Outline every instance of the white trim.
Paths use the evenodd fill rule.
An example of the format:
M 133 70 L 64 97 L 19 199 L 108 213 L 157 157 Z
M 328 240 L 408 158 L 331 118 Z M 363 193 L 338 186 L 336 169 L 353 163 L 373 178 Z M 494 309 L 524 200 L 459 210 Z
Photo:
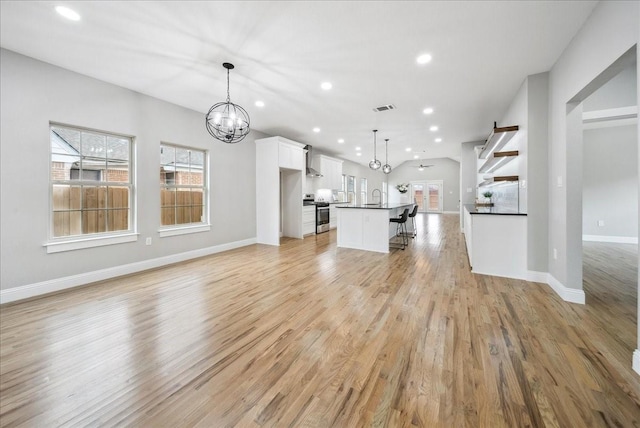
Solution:
M 37 296 L 116 277 L 146 270 L 213 254 L 245 246 L 256 244 L 256 237 L 218 245 L 157 258 L 99 270 L 71 276 L 0 290 L 0 304 L 12 302 Z
M 56 242 L 54 241 L 48 242 L 42 245 L 47 248 L 47 253 L 55 253 L 89 248 L 110 245 L 132 242 L 137 241 L 139 233 L 128 233 L 120 235 L 101 236 Z
M 633 354 L 632 365 L 633 370 L 640 375 L 640 349 L 636 349 Z
M 527 271 L 527 280 L 531 282 L 535 282 L 547 284 L 549 274 L 547 272 L 531 271 Z
M 529 280 L 527 276 L 526 275 L 522 275 L 519 273 L 513 273 L 508 275 L 496 273 L 494 271 L 493 273 L 483 272 L 472 268 L 471 272 L 475 274 L 491 276 L 505 278 L 517 279 L 522 280 L 528 281 Z
M 160 238 L 195 233 L 203 232 L 207 232 L 211 230 L 211 225 L 205 225 L 199 224 L 194 226 L 176 227 L 161 229 L 157 230 Z
M 638 244 L 638 237 L 609 236 L 599 235 L 583 235 L 582 238 L 583 241 L 598 242 L 621 243 Z
M 456 214 L 460 215 L 460 211 L 456 210 L 457 211 L 444 211 L 441 213 L 446 214 Z
M 586 111 L 582 113 L 583 122 L 590 122 L 606 120 L 611 120 L 631 118 L 637 117 L 638 111 L 638 106 L 626 106 L 628 107 L 623 107 L 591 111 Z
M 585 292 L 581 289 L 574 289 L 566 287 L 550 274 L 548 274 L 547 280 L 547 284 L 564 300 L 571 303 L 585 304 Z

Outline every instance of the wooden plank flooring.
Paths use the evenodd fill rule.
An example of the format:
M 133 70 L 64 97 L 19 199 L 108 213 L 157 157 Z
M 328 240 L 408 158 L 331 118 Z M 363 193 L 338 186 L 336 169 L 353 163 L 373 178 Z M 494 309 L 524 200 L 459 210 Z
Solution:
M 633 286 L 615 285 L 628 291 L 618 294 L 607 275 L 587 272 L 587 306 L 566 304 L 546 285 L 470 273 L 457 215 L 417 215 L 419 235 L 405 251 L 395 250 L 388 255 L 336 248 L 335 231 L 301 240 L 285 239 L 280 247 L 256 245 L 19 303 L 0 306 L 0 425 L 34 427 L 72 426 L 203 427 L 344 427 L 377 426 L 404 427 L 575 427 L 640 426 L 640 377 L 631 370 L 631 355 L 636 346 L 635 300 L 637 293 Z M 606 257 L 606 251 L 594 261 L 616 267 L 625 258 Z

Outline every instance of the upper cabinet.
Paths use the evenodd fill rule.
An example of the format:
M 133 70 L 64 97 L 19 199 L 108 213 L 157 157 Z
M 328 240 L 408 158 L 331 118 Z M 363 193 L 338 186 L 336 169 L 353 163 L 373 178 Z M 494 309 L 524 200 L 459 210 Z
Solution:
M 279 141 L 278 145 L 279 157 L 279 166 L 282 168 L 292 169 L 297 170 L 301 170 L 305 169 L 304 152 L 302 148 L 298 146 L 291 145 L 290 143 Z
M 342 186 L 342 165 L 343 161 L 338 159 L 329 157 L 324 155 L 315 155 L 312 160 L 312 167 L 320 172 L 322 176 L 315 179 L 317 181 L 314 187 L 317 189 L 325 189 L 340 190 Z

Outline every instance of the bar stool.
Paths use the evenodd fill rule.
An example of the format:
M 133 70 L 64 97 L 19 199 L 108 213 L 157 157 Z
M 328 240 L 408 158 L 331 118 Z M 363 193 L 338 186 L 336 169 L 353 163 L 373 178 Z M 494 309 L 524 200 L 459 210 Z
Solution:
M 417 236 L 417 232 L 415 220 L 416 215 L 418 211 L 418 205 L 416 204 L 413 209 L 411 213 L 407 216 L 411 219 L 413 227 L 413 235 L 412 233 L 411 237 L 414 238 Z
M 396 230 L 396 236 L 402 236 L 402 244 L 396 244 L 397 246 L 390 243 L 390 247 L 397 248 L 404 250 L 408 244 L 408 240 L 406 226 L 406 222 L 408 218 L 409 212 L 408 208 L 404 210 L 404 211 L 400 217 L 390 219 L 390 223 L 397 223 Z

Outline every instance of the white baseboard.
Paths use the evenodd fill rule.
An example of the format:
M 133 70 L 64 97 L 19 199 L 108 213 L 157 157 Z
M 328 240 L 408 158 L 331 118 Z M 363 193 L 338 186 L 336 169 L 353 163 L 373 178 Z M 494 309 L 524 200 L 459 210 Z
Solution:
M 582 237 L 583 241 L 600 242 L 617 243 L 621 243 L 638 244 L 638 237 L 629 237 L 613 236 L 591 235 L 583 235 Z
M 65 277 L 7 289 L 0 290 L 0 304 L 8 303 L 87 284 L 116 277 L 146 270 L 217 253 L 257 243 L 257 238 L 251 238 L 245 240 L 232 242 L 191 251 L 133 263 Z
M 527 280 L 533 282 L 543 283 L 547 284 L 548 282 L 548 278 L 549 274 L 546 272 L 531 271 L 527 271 Z
M 575 289 L 566 287 L 550 274 L 548 274 L 546 283 L 564 300 L 568 302 L 581 304 L 585 304 L 585 292 L 581 289 Z
M 443 211 L 444 214 L 458 214 L 459 216 L 460 212 L 461 211 Z
M 636 349 L 633 354 L 633 358 L 632 367 L 634 371 L 640 375 L 640 349 Z

